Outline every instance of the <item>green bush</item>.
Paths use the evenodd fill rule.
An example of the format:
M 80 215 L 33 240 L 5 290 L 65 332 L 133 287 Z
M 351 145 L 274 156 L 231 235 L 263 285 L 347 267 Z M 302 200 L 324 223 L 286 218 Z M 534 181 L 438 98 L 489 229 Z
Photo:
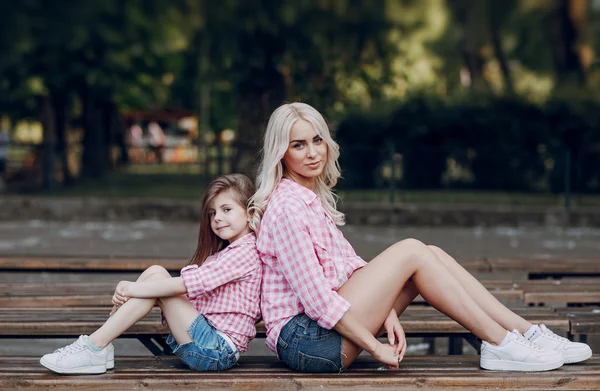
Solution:
M 567 165 L 570 164 L 571 191 L 594 192 L 600 189 L 600 110 L 600 101 L 592 98 L 565 99 L 557 98 L 540 105 L 519 98 L 486 96 L 450 99 L 428 96 L 417 96 L 395 105 L 393 109 L 375 114 L 354 111 L 341 121 L 337 131 L 337 138 L 342 146 L 341 164 L 348 188 L 373 188 L 388 180 L 380 176 L 380 167 L 390 160 L 390 147 L 402 154 L 402 173 L 401 186 L 406 189 L 432 189 L 444 187 L 495 190 L 544 191 L 564 192 Z M 453 177 L 448 162 L 468 173 L 460 177 Z

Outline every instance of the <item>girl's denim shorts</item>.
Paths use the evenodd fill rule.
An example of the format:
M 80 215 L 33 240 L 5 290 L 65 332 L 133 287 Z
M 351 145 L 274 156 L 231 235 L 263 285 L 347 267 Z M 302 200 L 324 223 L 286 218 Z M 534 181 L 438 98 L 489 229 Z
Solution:
M 179 345 L 170 333 L 166 340 L 167 343 L 177 357 L 190 368 L 197 371 L 220 371 L 229 369 L 237 364 L 239 353 L 236 348 L 235 351 L 230 345 L 205 318 L 203 315 L 198 315 L 198 317 L 192 322 L 187 331 L 193 341 L 185 344 Z
M 321 372 L 328 373 L 338 373 L 343 370 L 342 359 L 342 336 L 334 330 L 325 329 L 319 326 L 316 321 L 312 320 L 306 314 L 299 314 L 292 318 L 282 329 L 277 342 L 277 350 L 279 358 L 290 368 L 297 371 L 315 373 Z

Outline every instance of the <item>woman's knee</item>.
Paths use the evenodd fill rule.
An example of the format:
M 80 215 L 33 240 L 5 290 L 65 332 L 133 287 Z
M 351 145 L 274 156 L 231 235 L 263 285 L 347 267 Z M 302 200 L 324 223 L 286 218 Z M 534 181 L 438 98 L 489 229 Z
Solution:
M 419 240 L 412 238 L 408 238 L 410 239 L 405 239 L 394 244 L 392 247 L 398 256 L 395 258 L 413 262 L 419 262 L 429 257 L 431 253 L 427 245 Z

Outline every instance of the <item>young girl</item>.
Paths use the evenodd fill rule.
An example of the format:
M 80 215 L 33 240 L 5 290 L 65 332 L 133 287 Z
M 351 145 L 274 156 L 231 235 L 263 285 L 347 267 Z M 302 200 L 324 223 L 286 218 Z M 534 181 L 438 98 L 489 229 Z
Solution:
M 498 301 L 471 275 L 440 248 L 426 245 L 416 239 L 405 239 L 391 246 L 367 264 L 355 252 L 336 225 L 343 225 L 344 217 L 337 209 L 332 190 L 341 174 L 338 163 L 339 147 L 331 137 L 325 120 L 317 110 L 306 104 L 294 103 L 281 106 L 272 114 L 267 127 L 264 143 L 264 154 L 257 179 L 257 191 L 249 206 L 253 214 L 251 225 L 258 234 L 257 247 L 264 265 L 261 302 L 262 315 L 267 329 L 267 345 L 292 369 L 307 372 L 337 372 L 349 366 L 363 349 L 390 368 L 398 368 L 406 349 L 405 336 L 398 317 L 419 293 L 434 307 L 455 320 L 483 340 L 480 362 L 482 368 L 496 370 L 540 371 L 555 369 L 566 363 L 578 362 L 589 358 L 592 352 L 586 344 L 572 342 L 553 333 L 543 325 L 534 325 L 509 310 Z M 382 343 L 377 339 L 386 330 L 389 344 Z
M 111 342 L 148 313 L 157 303 L 172 333 L 167 337 L 167 343 L 178 357 L 192 369 L 200 371 L 213 371 L 229 369 L 237 363 L 239 355 L 248 349 L 248 344 L 256 335 L 255 323 L 259 316 L 259 299 L 262 265 L 256 249 L 255 235 L 249 227 L 250 216 L 247 212 L 248 202 L 254 191 L 252 181 L 240 174 L 232 174 L 215 179 L 207 188 L 202 204 L 201 218 L 197 249 L 188 266 L 182 268 L 180 277 L 172 277 L 162 266 L 152 266 L 143 272 L 136 282 L 122 281 L 117 285 L 113 298 L 114 307 L 111 315 L 102 327 L 89 336 L 80 336 L 77 341 L 41 358 L 40 363 L 54 372 L 68 374 L 98 374 L 114 367 L 114 351 Z

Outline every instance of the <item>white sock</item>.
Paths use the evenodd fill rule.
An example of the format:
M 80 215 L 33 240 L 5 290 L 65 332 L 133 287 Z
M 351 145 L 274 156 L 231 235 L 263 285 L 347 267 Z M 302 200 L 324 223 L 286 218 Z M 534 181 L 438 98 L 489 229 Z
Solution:
M 84 336 L 84 338 L 83 338 L 85 342 L 92 350 L 96 352 L 100 352 L 102 349 L 103 348 L 99 348 L 92 344 L 90 340 L 89 341 L 88 336 Z
M 524 337 L 529 340 L 535 335 L 537 330 L 538 330 L 538 326 L 534 324 L 534 325 L 531 326 L 528 331 L 523 334 Z

